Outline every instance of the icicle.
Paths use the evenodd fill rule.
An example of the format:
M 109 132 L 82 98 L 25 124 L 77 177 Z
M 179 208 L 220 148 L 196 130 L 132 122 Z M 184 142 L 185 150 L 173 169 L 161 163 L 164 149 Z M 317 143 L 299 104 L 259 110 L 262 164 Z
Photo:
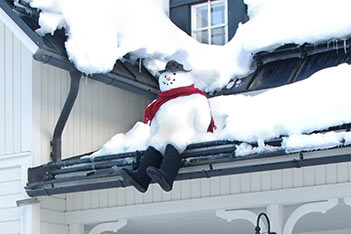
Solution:
M 85 76 L 85 85 L 89 84 L 88 83 L 88 76 Z
M 336 51 L 338 51 L 338 42 L 336 38 L 335 42 L 336 46 Z
M 142 58 L 139 58 L 139 71 L 141 74 L 141 70 L 142 66 L 141 67 L 142 63 Z
M 343 42 L 344 48 L 344 53 L 346 54 L 347 53 L 346 40 L 345 38 Z

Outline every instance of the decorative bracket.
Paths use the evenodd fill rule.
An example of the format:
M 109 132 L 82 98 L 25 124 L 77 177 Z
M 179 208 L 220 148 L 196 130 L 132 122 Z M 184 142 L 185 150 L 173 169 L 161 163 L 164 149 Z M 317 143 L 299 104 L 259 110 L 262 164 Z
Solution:
M 222 209 L 224 210 L 218 210 L 216 211 L 216 215 L 221 218 L 224 219 L 228 222 L 230 222 L 234 220 L 246 220 L 253 224 L 255 226 L 256 226 L 257 216 L 257 214 L 253 212 L 246 210 L 226 210 Z M 261 221 L 260 222 L 260 226 L 263 228 L 261 229 L 266 229 L 266 224 Z
M 329 199 L 328 201 L 322 202 L 317 202 L 303 205 L 295 210 L 290 216 L 287 221 L 284 228 L 283 233 L 284 234 L 292 234 L 293 229 L 296 224 L 300 218 L 307 214 L 317 212 L 324 214 L 329 210 L 335 207 L 338 203 L 338 199 Z
M 344 198 L 344 203 L 349 206 L 351 206 L 351 197 L 348 197 Z
M 113 222 L 103 223 L 96 226 L 88 233 L 90 234 L 100 234 L 104 232 L 109 231 L 116 233 L 127 224 L 127 220 L 126 219 L 122 219 L 116 222 Z

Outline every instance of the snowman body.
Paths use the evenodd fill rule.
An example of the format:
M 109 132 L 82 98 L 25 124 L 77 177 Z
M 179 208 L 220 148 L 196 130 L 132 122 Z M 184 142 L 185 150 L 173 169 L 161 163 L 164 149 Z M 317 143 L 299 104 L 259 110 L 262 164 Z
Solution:
M 207 132 L 211 119 L 210 107 L 206 96 L 196 93 L 188 95 L 177 97 L 169 100 L 159 108 L 151 122 L 150 130 L 151 136 L 148 141 L 148 145 L 153 147 L 163 155 L 166 147 L 169 144 L 173 145 L 181 154 L 185 149 L 194 139 L 199 134 L 204 134 Z M 161 92 L 193 85 L 193 80 L 190 72 L 178 71 L 176 72 L 165 72 L 160 75 L 159 82 Z

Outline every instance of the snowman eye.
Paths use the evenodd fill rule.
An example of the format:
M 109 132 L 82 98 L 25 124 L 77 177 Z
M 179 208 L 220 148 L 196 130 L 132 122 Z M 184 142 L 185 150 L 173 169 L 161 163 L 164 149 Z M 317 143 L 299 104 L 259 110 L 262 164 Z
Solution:
M 176 75 L 176 73 L 173 73 L 173 75 Z

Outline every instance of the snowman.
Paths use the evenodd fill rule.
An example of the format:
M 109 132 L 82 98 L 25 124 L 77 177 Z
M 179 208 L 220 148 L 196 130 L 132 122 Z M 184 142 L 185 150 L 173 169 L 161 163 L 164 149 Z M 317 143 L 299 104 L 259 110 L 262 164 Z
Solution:
M 121 175 L 123 179 L 133 185 L 139 192 L 146 192 L 151 181 L 157 182 L 164 191 L 170 191 L 172 187 L 181 165 L 181 154 L 198 134 L 206 134 L 206 132 L 213 132 L 214 127 L 214 122 L 211 116 L 210 109 L 207 97 L 203 91 L 194 87 L 194 82 L 191 74 L 191 70 L 185 70 L 182 65 L 173 60 L 167 63 L 165 70 L 160 71 L 159 84 L 160 91 L 158 99 L 154 100 L 146 109 L 144 123 L 150 124 L 150 129 L 151 135 L 147 143 L 148 147 L 143 156 L 137 170 L 132 171 L 125 168 L 121 169 Z

